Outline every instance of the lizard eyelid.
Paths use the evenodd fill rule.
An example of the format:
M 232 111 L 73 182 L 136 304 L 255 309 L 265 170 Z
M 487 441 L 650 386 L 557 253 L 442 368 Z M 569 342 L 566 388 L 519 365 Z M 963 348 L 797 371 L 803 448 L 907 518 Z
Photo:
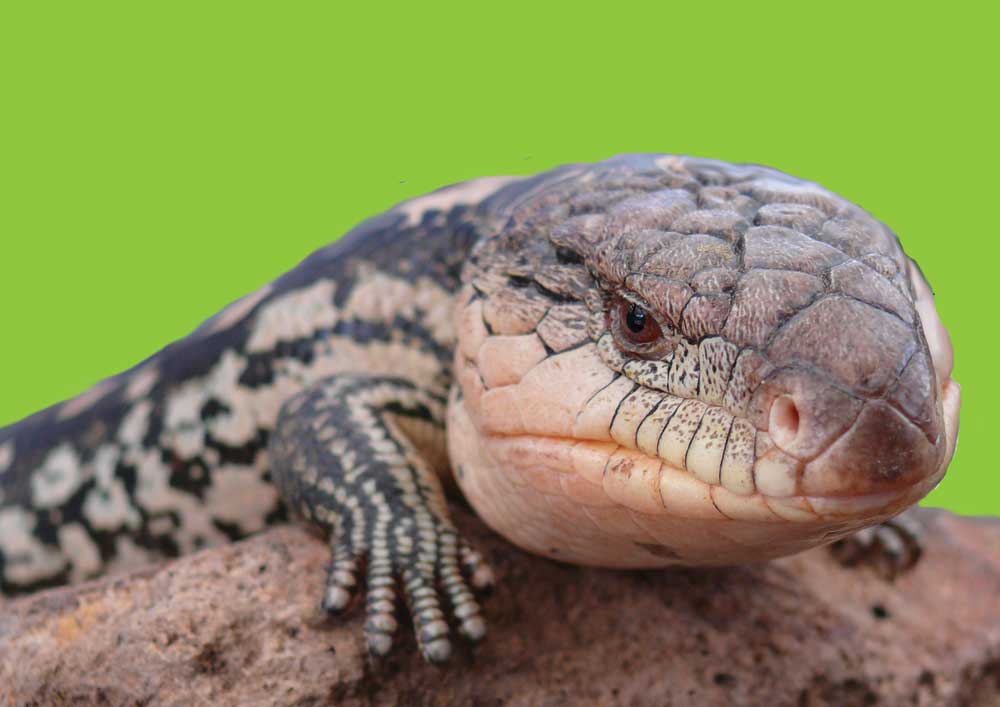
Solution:
M 608 309 L 608 326 L 618 346 L 627 353 L 644 358 L 659 358 L 673 342 L 668 333 L 672 329 L 664 326 L 646 305 L 617 293 L 611 298 Z

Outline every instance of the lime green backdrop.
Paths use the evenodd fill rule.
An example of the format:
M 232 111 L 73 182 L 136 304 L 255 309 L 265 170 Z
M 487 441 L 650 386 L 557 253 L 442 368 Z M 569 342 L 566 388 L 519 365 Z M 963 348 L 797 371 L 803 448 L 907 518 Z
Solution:
M 896 229 L 931 281 L 957 350 L 957 377 L 964 386 L 961 444 L 950 474 L 928 502 L 968 513 L 1000 514 L 1000 478 L 991 453 L 1000 387 L 994 371 L 998 240 L 996 217 L 998 146 L 996 20 L 972 3 L 952 2 L 931 13 L 912 3 L 623 3 L 594 12 L 581 3 L 476 3 L 200 2 L 3 3 L 0 15 L 0 425 L 15 420 L 133 364 L 189 330 L 232 300 L 266 282 L 361 220 L 415 194 L 479 175 L 533 173 L 564 162 L 597 160 L 624 151 L 674 152 L 769 164 L 819 182 L 858 202 Z

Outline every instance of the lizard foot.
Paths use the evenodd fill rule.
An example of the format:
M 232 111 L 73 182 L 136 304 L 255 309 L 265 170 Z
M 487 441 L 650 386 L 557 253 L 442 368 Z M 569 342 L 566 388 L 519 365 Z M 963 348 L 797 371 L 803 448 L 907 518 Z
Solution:
M 345 540 L 334 543 L 332 560 L 321 607 L 329 613 L 340 613 L 348 607 L 358 588 L 357 578 L 362 560 L 366 558 L 366 620 L 364 631 L 368 651 L 374 656 L 384 656 L 392 649 L 398 624 L 396 613 L 399 583 L 411 615 L 420 652 L 429 662 L 439 664 L 448 660 L 452 651 L 449 626 L 442 605 L 446 595 L 459 632 L 471 641 L 480 641 L 486 634 L 486 625 L 470 587 L 483 591 L 492 587 L 493 573 L 480 555 L 459 538 L 456 531 L 439 520 L 424 518 L 420 522 L 405 518 L 390 536 L 376 537 L 369 548 Z M 426 521 L 432 525 L 421 531 L 420 526 Z
M 904 513 L 879 525 L 863 529 L 849 537 L 833 543 L 830 547 L 836 559 L 845 566 L 851 567 L 863 564 L 873 565 L 882 575 L 891 580 L 910 569 L 919 561 L 923 551 L 923 526 L 912 513 Z
M 485 588 L 492 583 L 492 574 L 480 556 L 463 541 L 448 516 L 447 506 L 439 478 L 414 442 L 405 433 L 402 420 L 418 421 L 444 433 L 445 399 L 402 379 L 343 374 L 319 381 L 285 403 L 269 443 L 271 472 L 286 504 L 330 533 L 332 558 L 321 607 L 334 614 L 349 606 L 362 579 L 366 586 L 365 640 L 370 654 L 381 657 L 391 651 L 398 626 L 396 610 L 400 594 L 408 605 L 420 651 L 429 662 L 439 663 L 449 659 L 452 649 L 446 604 L 460 634 L 479 641 L 487 630 L 471 588 Z

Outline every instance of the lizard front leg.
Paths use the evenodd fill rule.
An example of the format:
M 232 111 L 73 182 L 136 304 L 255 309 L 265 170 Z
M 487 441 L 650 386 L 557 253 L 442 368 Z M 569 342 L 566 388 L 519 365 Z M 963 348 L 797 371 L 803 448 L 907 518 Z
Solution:
M 462 541 L 449 518 L 441 483 L 416 444 L 404 433 L 405 420 L 421 420 L 443 430 L 446 401 L 400 378 L 340 375 L 317 382 L 284 404 L 268 448 L 273 478 L 289 508 L 330 532 L 333 557 L 321 605 L 330 613 L 344 610 L 356 592 L 361 561 L 367 560 L 367 618 L 364 632 L 370 653 L 382 656 L 390 650 L 397 625 L 394 615 L 399 582 L 410 610 L 420 650 L 430 662 L 442 662 L 450 656 L 449 629 L 442 606 L 442 594 L 447 596 L 461 633 L 473 641 L 485 636 L 485 625 L 462 571 L 463 565 L 472 585 L 483 589 L 492 582 L 491 573 L 478 554 Z

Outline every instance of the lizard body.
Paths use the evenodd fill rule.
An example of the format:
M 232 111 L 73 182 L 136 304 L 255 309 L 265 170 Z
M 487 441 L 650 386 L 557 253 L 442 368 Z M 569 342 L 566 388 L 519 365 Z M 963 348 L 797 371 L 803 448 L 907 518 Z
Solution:
M 767 168 L 661 155 L 629 155 L 591 165 L 569 165 L 531 178 L 488 178 L 445 188 L 368 221 L 269 285 L 234 303 L 183 340 L 82 395 L 0 430 L 0 589 L 9 594 L 75 581 L 245 536 L 295 513 L 329 532 L 333 559 L 322 603 L 330 611 L 344 608 L 366 575 L 369 648 L 382 655 L 393 643 L 397 586 L 410 605 L 422 651 L 433 661 L 450 653 L 445 600 L 463 634 L 477 640 L 486 630 L 470 588 L 490 583 L 489 570 L 449 521 L 442 485 L 450 475 L 488 525 L 533 552 L 576 563 L 629 567 L 755 562 L 837 540 L 889 520 L 924 496 L 944 475 L 957 436 L 958 386 L 951 378 L 951 348 L 925 281 L 887 228 L 835 194 Z

